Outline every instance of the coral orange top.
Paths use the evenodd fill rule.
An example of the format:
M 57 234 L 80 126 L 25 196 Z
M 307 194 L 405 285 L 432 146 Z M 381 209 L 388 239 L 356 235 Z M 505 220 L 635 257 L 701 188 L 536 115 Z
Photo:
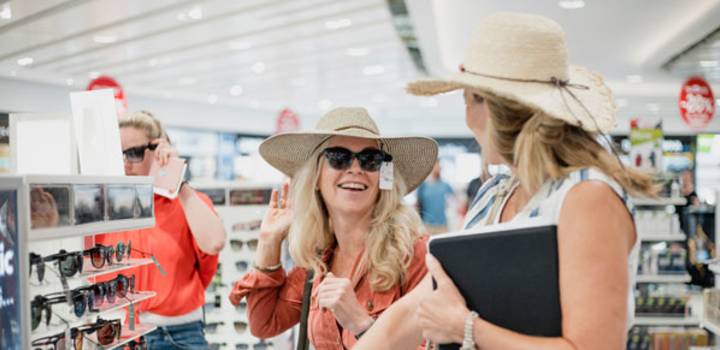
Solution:
M 148 258 L 147 253 L 154 255 L 166 273 L 164 276 L 154 264 L 151 264 L 119 272 L 127 276 L 136 275 L 136 291 L 154 291 L 158 294 L 149 300 L 139 303 L 136 307 L 137 312 L 150 312 L 164 316 L 179 316 L 194 311 L 205 304 L 205 290 L 212 280 L 217 269 L 218 257 L 206 254 L 200 250 L 188 225 L 180 200 L 176 198 L 172 200 L 155 194 L 154 199 L 155 227 L 150 228 L 95 236 L 97 243 L 114 246 L 120 241 L 131 241 L 132 249 L 131 258 Z M 206 195 L 196 192 L 200 199 L 212 208 L 212 202 Z M 103 276 L 102 280 L 114 279 L 115 273 L 110 276 Z
M 294 268 L 287 275 L 283 269 L 270 273 L 251 271 L 235 282 L 229 297 L 231 302 L 236 305 L 246 296 L 248 297 L 248 316 L 251 332 L 257 337 L 266 338 L 277 335 L 299 323 L 303 297 L 304 285 L 307 274 L 306 269 Z M 427 235 L 418 239 L 414 245 L 414 255 L 404 276 L 403 282 L 384 292 L 379 293 L 371 291 L 366 270 L 359 266 L 359 257 L 354 263 L 350 279 L 356 282 L 354 290 L 360 304 L 366 307 L 370 316 L 377 317 L 395 301 L 415 287 L 427 273 L 425 262 Z M 319 350 L 351 348 L 357 341 L 354 334 L 341 328 L 330 310 L 320 310 L 317 299 L 317 288 L 322 280 L 322 276 L 315 276 L 312 291 L 308 322 L 309 341 Z

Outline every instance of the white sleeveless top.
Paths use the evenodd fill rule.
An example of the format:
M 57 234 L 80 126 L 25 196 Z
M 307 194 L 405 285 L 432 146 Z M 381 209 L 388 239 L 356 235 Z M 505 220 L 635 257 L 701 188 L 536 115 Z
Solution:
M 615 181 L 598 170 L 593 168 L 586 168 L 573 172 L 563 179 L 547 181 L 525 206 L 511 221 L 515 224 L 533 220 L 537 218 L 557 224 L 563 202 L 570 189 L 580 182 L 592 180 L 605 182 L 620 197 L 633 217 L 635 213 L 635 209 L 630 198 L 625 190 Z M 464 225 L 464 229 L 475 229 L 486 225 L 489 219 L 492 224 L 499 223 L 501 210 L 505 205 L 509 196 L 500 193 L 509 186 L 511 181 L 510 176 L 502 174 L 490 179 L 482 186 L 473 200 L 468 211 Z M 635 309 L 634 293 L 640 243 L 638 237 L 628 258 L 629 289 L 627 315 L 627 330 L 632 327 Z M 496 200 L 503 200 L 500 210 L 496 210 L 495 217 L 488 219 Z M 512 193 L 517 184 L 507 192 Z

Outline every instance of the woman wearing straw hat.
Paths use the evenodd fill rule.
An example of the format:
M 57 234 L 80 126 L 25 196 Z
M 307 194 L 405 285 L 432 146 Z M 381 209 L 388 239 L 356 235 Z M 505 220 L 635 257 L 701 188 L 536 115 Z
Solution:
M 466 218 L 465 227 L 469 229 L 506 222 L 522 223 L 538 217 L 553 220 L 558 226 L 559 283 L 562 318 L 562 336 L 554 338 L 523 335 L 491 324 L 467 309 L 465 301 L 438 261 L 429 255 L 427 260 L 428 270 L 438 283 L 438 289 L 432 290 L 429 278 L 385 313 L 357 344 L 357 349 L 408 349 L 418 345 L 424 337 L 435 343 L 461 343 L 463 349 L 503 350 L 514 349 L 625 349 L 627 331 L 634 311 L 632 291 L 636 271 L 638 244 L 628 194 L 651 196 L 655 191 L 650 177 L 626 168 L 596 140 L 615 126 L 615 108 L 610 90 L 605 85 L 601 77 L 583 68 L 569 65 L 563 31 L 557 23 L 540 16 L 512 13 L 498 13 L 484 18 L 473 36 L 460 72 L 446 79 L 414 82 L 408 86 L 409 92 L 418 95 L 431 95 L 463 88 L 466 107 L 466 122 L 481 146 L 486 162 L 510 165 L 513 175 L 499 175 L 483 184 Z
M 262 223 L 254 270 L 235 283 L 230 299 L 235 304 L 247 296 L 251 332 L 260 339 L 276 335 L 300 322 L 305 280 L 309 270 L 314 272 L 309 308 L 309 338 L 317 350 L 351 348 L 358 338 L 390 304 L 414 288 L 427 273 L 425 266 L 426 238 L 418 236 L 419 217 L 413 209 L 402 204 L 403 195 L 419 186 L 431 170 L 437 157 L 437 145 L 434 140 L 423 137 L 382 137 L 373 121 L 364 108 L 338 108 L 329 112 L 319 121 L 315 130 L 278 134 L 264 141 L 260 147 L 260 153 L 267 162 L 291 178 L 291 185 L 283 186 L 282 193 L 272 192 L 270 204 Z M 280 262 L 281 243 L 288 235 L 289 251 L 297 267 L 286 274 Z

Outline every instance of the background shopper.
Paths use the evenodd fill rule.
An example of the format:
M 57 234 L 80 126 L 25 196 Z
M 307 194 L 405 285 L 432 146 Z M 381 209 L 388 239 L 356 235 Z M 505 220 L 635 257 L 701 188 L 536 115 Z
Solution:
M 424 262 L 427 240 L 418 235 L 420 221 L 416 211 L 402 204 L 403 195 L 417 187 L 431 170 L 437 155 L 437 145 L 433 140 L 421 137 L 387 138 L 381 137 L 374 122 L 363 108 L 338 108 L 329 112 L 318 122 L 316 130 L 279 134 L 264 141 L 260 148 L 261 155 L 273 166 L 292 178 L 291 184 L 283 187 L 282 193 L 273 191 L 269 207 L 262 222 L 254 269 L 235 283 L 230 299 L 236 306 L 244 297 L 248 297 L 248 317 L 251 331 L 256 337 L 267 338 L 278 334 L 299 323 L 307 269 L 315 270 L 309 309 L 309 340 L 317 350 L 351 348 L 359 337 L 389 305 L 414 288 L 426 273 Z M 296 267 L 286 274 L 280 262 L 281 243 L 286 237 Z M 381 167 L 394 166 L 391 182 L 381 190 Z
M 157 292 L 155 297 L 138 305 L 136 309 L 142 322 L 157 325 L 157 329 L 145 336 L 149 349 L 204 349 L 208 346 L 203 333 L 203 306 L 205 302 L 205 290 L 211 281 L 217 269 L 217 255 L 225 245 L 225 233 L 224 228 L 208 197 L 183 184 L 176 199 L 169 199 L 158 195 L 154 195 L 155 224 L 153 228 L 96 236 L 98 244 L 113 246 L 119 242 L 131 242 L 133 250 L 132 257 L 138 258 L 154 256 L 161 266 L 147 265 L 123 273 L 134 273 L 136 280 L 136 290 Z M 157 162 L 162 166 L 178 153 L 171 146 L 160 122 L 149 113 L 144 111 L 129 114 L 121 118 L 119 124 L 126 176 L 148 176 L 152 162 Z
M 454 198 L 454 193 L 451 186 L 441 178 L 441 170 L 440 163 L 438 160 L 434 166 L 429 177 L 420 186 L 417 190 L 417 200 L 418 206 L 423 223 L 430 234 L 444 233 L 448 231 L 448 221 L 446 213 L 447 206 L 449 198 Z

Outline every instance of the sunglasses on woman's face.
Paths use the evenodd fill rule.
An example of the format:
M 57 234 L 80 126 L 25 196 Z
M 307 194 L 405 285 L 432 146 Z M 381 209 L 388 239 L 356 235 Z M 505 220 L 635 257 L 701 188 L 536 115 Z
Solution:
M 379 170 L 383 162 L 388 162 L 392 161 L 392 156 L 386 152 L 373 148 L 366 148 L 359 152 L 355 153 L 344 147 L 331 147 L 323 150 L 323 154 L 331 167 L 336 170 L 344 170 L 350 168 L 354 159 L 358 160 L 361 168 L 365 171 L 374 172 Z
M 133 147 L 126 149 L 122 151 L 123 156 L 127 161 L 136 163 L 144 161 L 145 150 L 154 151 L 158 146 L 158 144 L 149 143 L 147 144 Z

